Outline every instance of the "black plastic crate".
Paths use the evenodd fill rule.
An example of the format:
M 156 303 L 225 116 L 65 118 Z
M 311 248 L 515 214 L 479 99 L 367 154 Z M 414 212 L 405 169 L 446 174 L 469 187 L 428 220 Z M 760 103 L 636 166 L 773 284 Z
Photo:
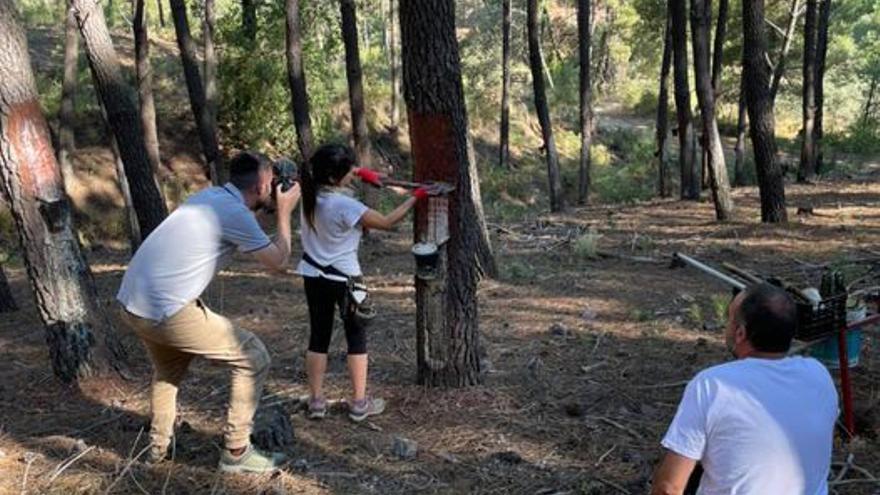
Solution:
M 846 311 L 847 293 L 829 297 L 819 302 L 816 308 L 811 304 L 800 301 L 796 301 L 798 322 L 796 339 L 803 341 L 817 340 L 839 332 L 846 324 Z

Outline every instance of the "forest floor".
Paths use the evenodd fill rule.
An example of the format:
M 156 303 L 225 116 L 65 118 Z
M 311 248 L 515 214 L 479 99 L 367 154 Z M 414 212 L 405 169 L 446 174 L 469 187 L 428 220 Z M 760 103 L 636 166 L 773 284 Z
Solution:
M 0 368 L 0 493 L 368 493 L 643 493 L 661 452 L 658 444 L 674 412 L 685 382 L 701 369 L 728 360 L 721 329 L 728 291 L 692 269 L 669 269 L 670 254 L 679 250 L 717 264 L 725 260 L 762 274 L 782 276 L 791 282 L 817 284 L 819 264 L 878 259 L 880 188 L 875 175 L 788 188 L 791 222 L 785 225 L 759 225 L 756 188 L 737 189 L 738 219 L 721 225 L 712 220 L 712 204 L 664 200 L 629 206 L 599 206 L 577 209 L 524 223 L 490 224 L 502 276 L 480 284 L 480 325 L 487 355 L 484 385 L 461 390 L 434 390 L 415 385 L 414 309 L 409 231 L 378 235 L 365 245 L 362 259 L 382 317 L 370 331 L 371 392 L 389 400 L 389 411 L 364 425 L 354 425 L 341 410 L 321 422 L 310 422 L 299 413 L 296 398 L 305 393 L 303 359 L 309 329 L 301 281 L 295 275 L 268 276 L 253 261 L 241 260 L 222 273 L 207 294 L 209 304 L 241 326 L 260 335 L 275 359 L 263 403 L 280 405 L 288 412 L 297 437 L 288 467 L 277 477 L 218 476 L 216 470 L 228 383 L 226 373 L 197 361 L 181 390 L 176 460 L 153 468 L 131 459 L 145 444 L 150 366 L 136 338 L 119 328 L 131 351 L 131 380 L 110 379 L 87 382 L 81 391 L 63 387 L 51 376 L 43 334 L 22 269 L 10 269 L 11 283 L 22 310 L 1 319 L 0 338 L 4 356 Z M 852 453 L 854 464 L 880 475 L 877 410 L 880 375 L 876 341 L 866 337 L 860 365 L 854 371 L 861 430 L 857 440 L 835 442 L 834 460 L 841 463 Z M 126 265 L 127 253 L 100 249 L 89 256 L 103 298 L 110 302 Z M 336 336 L 332 349 L 327 394 L 333 399 L 347 396 L 343 340 Z M 395 436 L 418 442 L 418 456 L 412 460 L 399 460 L 390 450 Z M 836 485 L 839 494 L 877 493 L 874 482 Z M 584 250 L 583 233 L 597 240 L 595 249 Z M 813 207 L 813 216 L 795 216 L 795 207 Z M 851 469 L 846 479 L 864 476 Z M 606 255 L 591 259 L 592 250 Z
M 362 250 L 362 261 L 381 316 L 370 332 L 370 392 L 389 400 L 388 412 L 363 425 L 354 425 L 340 409 L 319 423 L 305 420 L 296 401 L 306 392 L 303 359 L 308 337 L 307 314 L 301 280 L 293 275 L 268 275 L 254 262 L 242 258 L 221 273 L 204 298 L 212 308 L 264 339 L 274 360 L 262 404 L 282 407 L 289 415 L 296 437 L 285 471 L 272 477 L 220 476 L 216 471 L 228 384 L 226 372 L 196 361 L 181 389 L 175 460 L 151 467 L 133 459 L 146 443 L 150 365 L 138 340 L 122 327 L 117 328 L 130 350 L 130 379 L 104 378 L 85 382 L 80 390 L 63 386 L 51 374 L 46 343 L 24 270 L 18 262 L 5 267 L 21 311 L 0 317 L 0 494 L 87 493 L 214 494 L 354 493 L 643 494 L 662 451 L 658 444 L 673 415 L 685 382 L 701 369 L 728 360 L 722 334 L 728 289 L 691 269 L 669 269 L 671 254 L 679 250 L 716 264 L 727 261 L 765 275 L 781 276 L 797 284 L 816 285 L 823 264 L 880 259 L 880 162 L 843 178 L 787 187 L 791 222 L 784 225 L 760 225 L 756 187 L 736 189 L 737 219 L 724 223 L 714 223 L 711 203 L 662 200 L 631 205 L 600 205 L 502 223 L 489 218 L 500 276 L 479 286 L 480 324 L 485 352 L 483 385 L 460 390 L 430 390 L 415 384 L 415 311 L 409 229 L 374 235 Z M 81 232 L 102 299 L 110 307 L 130 254 L 124 250 L 124 222 L 109 151 L 102 143 L 94 116 L 76 130 L 80 151 L 74 156 L 81 182 L 71 187 Z M 879 403 L 880 363 L 875 339 L 866 338 L 859 367 L 854 369 L 860 433 L 854 441 L 835 440 L 834 462 L 853 461 L 847 480 L 880 473 Z M 160 136 L 169 174 L 186 179 L 166 182 L 172 202 L 203 186 L 193 131 L 180 82 L 164 86 L 178 98 L 160 97 Z M 345 398 L 348 388 L 343 339 L 337 332 L 332 346 L 327 393 L 332 398 Z M 38 45 L 34 58 L 38 69 L 58 68 L 60 55 L 56 41 Z M 417 457 L 408 461 L 395 457 L 391 447 L 397 436 L 417 442 Z M 834 485 L 838 494 L 877 494 L 876 482 Z M 626 117 L 605 120 L 610 127 L 632 125 Z M 123 63 L 130 63 L 130 42 L 122 38 Z M 812 208 L 813 215 L 796 216 L 797 207 Z M 177 61 L 169 56 L 163 62 L 170 68 Z

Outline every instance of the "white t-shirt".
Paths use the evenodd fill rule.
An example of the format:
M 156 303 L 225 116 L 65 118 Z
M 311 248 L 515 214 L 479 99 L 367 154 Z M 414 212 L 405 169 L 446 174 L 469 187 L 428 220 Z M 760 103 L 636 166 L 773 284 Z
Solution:
M 314 220 L 315 228 L 311 227 L 301 213 L 301 239 L 303 251 L 322 266 L 331 266 L 351 277 L 363 275 L 358 258 L 358 249 L 362 234 L 362 229 L 359 223 L 362 216 L 368 211 L 368 207 L 342 190 L 334 189 L 323 189 L 317 194 Z M 306 277 L 322 277 L 333 280 L 346 281 L 343 278 L 322 272 L 317 268 L 302 260 L 297 267 L 297 273 Z
M 131 314 L 157 321 L 164 320 L 200 296 L 227 258 L 236 248 L 241 252 L 253 252 L 269 246 L 271 241 L 260 227 L 253 213 L 245 204 L 241 193 L 231 182 L 222 187 L 211 187 L 192 196 L 167 217 L 141 244 L 127 268 L 116 298 Z
M 778 360 L 749 358 L 716 366 L 700 372 L 687 386 L 675 417 L 662 443 L 665 448 L 677 454 L 701 462 L 704 470 L 698 495 L 768 495 L 825 495 L 831 460 L 834 424 L 838 415 L 838 396 L 830 375 L 824 366 L 812 358 L 790 357 Z

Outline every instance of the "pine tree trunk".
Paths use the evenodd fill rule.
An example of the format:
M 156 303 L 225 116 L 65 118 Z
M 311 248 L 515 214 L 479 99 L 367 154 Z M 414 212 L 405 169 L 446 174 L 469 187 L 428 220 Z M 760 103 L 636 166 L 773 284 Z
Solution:
M 826 61 L 828 45 L 828 36 L 831 12 L 831 0 L 822 0 L 819 17 L 817 41 L 815 93 L 816 112 L 815 116 L 814 137 L 816 173 L 820 173 L 823 169 L 824 165 L 823 139 L 824 135 L 824 81 L 826 69 Z
M 558 158 L 547 101 L 543 75 L 543 67 L 538 26 L 537 0 L 527 0 L 527 13 L 529 56 L 533 85 L 536 111 L 542 131 L 543 143 L 543 150 L 546 154 L 549 183 L 549 197 L 551 212 L 558 212 L 564 209 L 561 181 Z
M 816 72 L 816 46 L 818 11 L 817 0 L 806 0 L 807 6 L 805 16 L 803 62 L 803 80 L 802 103 L 803 122 L 802 133 L 802 143 L 800 161 L 798 172 L 798 182 L 810 182 L 815 178 L 816 164 L 815 145 L 814 147 L 816 109 L 815 92 L 816 84 L 815 80 Z
M 395 5 L 395 0 L 389 0 L 389 17 L 388 22 L 389 38 L 388 42 L 391 92 L 391 101 L 390 120 L 391 132 L 396 135 L 398 129 L 400 124 L 400 104 L 399 61 L 397 33 L 397 19 Z
M 256 0 L 241 0 L 242 14 L 242 33 L 247 41 L 248 40 L 252 43 L 256 41 L 257 25 Z
M 166 26 L 165 17 L 164 13 L 163 0 L 156 0 L 158 13 L 159 17 L 160 26 L 164 29 Z
M 658 159 L 658 192 L 661 197 L 668 197 L 669 193 L 666 181 L 667 177 L 666 164 L 667 159 L 666 152 L 666 141 L 668 133 L 668 84 L 672 61 L 672 41 L 671 22 L 667 14 L 660 78 L 660 86 L 658 94 L 658 104 L 656 126 L 656 136 L 657 148 L 655 155 Z
M 33 288 L 37 309 L 46 329 L 46 335 L 53 371 L 62 381 L 69 382 L 124 365 L 126 352 L 101 307 L 91 273 L 82 253 L 73 224 L 71 209 L 52 147 L 48 125 L 41 111 L 24 32 L 19 22 L 12 0 L 0 0 L 0 63 L 0 181 L 7 194 L 11 213 L 15 223 L 27 272 Z M 103 25 L 103 11 L 95 9 L 98 14 Z
M 745 77 L 741 76 L 740 81 L 739 97 L 738 101 L 737 136 L 734 152 L 735 156 L 734 177 L 733 187 L 746 186 L 745 167 L 745 145 L 747 121 Z
M 468 130 L 468 120 L 464 97 L 458 47 L 455 30 L 455 8 L 453 0 L 408 0 L 400 3 L 400 14 L 404 91 L 408 114 L 415 181 L 438 180 L 456 185 L 455 191 L 449 195 L 448 214 L 449 240 L 440 247 L 441 261 L 435 280 L 416 279 L 418 362 L 418 382 L 431 386 L 461 387 L 480 383 L 482 378 L 480 370 L 477 286 L 480 271 L 494 271 L 494 265 L 481 203 L 479 182 Z M 416 209 L 415 234 L 417 240 L 428 234 L 428 206 L 423 200 Z
M 711 0 L 691 0 L 692 47 L 694 60 L 695 82 L 703 129 L 705 130 L 704 140 L 708 161 L 707 167 L 709 183 L 712 193 L 717 220 L 723 221 L 729 219 L 732 213 L 733 207 L 723 149 L 715 115 L 715 94 L 710 66 L 709 35 L 711 20 Z
M 770 84 L 770 92 L 771 102 L 775 102 L 779 87 L 784 74 L 787 56 L 791 48 L 798 19 L 800 16 L 802 0 L 792 0 L 792 4 L 789 17 L 789 23 L 784 34 L 782 46 L 773 72 L 772 81 Z
M 154 175 L 159 173 L 161 162 L 156 117 L 156 113 L 152 87 L 152 71 L 149 53 L 149 42 L 147 18 L 145 10 L 144 0 L 135 0 L 135 12 L 133 20 L 133 24 L 135 51 L 137 88 L 141 121 L 144 132 L 144 140 L 148 156 Z
M 111 148 L 115 165 L 115 170 L 117 178 L 117 184 L 124 203 L 124 209 L 126 217 L 130 242 L 130 252 L 133 256 L 143 240 L 137 218 L 135 209 L 133 203 L 130 189 L 118 146 L 115 140 L 111 137 Z
M 186 9 L 185 0 L 170 0 L 171 11 L 175 27 L 177 41 L 193 114 L 195 119 L 202 148 L 206 163 L 206 173 L 214 184 L 220 184 L 219 172 L 222 168 L 216 126 L 212 125 L 211 118 L 206 99 L 206 95 L 198 65 L 195 44 L 191 36 Z
M 352 127 L 352 131 L 358 165 L 362 167 L 370 168 L 372 163 L 371 156 L 371 147 L 365 109 L 361 64 L 360 59 L 358 38 L 357 15 L 354 0 L 339 0 L 341 19 L 342 36 L 345 50 L 346 68 L 346 74 L 349 92 L 349 99 Z M 375 188 L 365 185 L 363 189 L 366 203 L 371 206 L 375 206 L 378 200 Z
M 769 89 L 770 85 L 770 74 L 765 62 L 767 45 L 764 24 L 764 0 L 743 1 L 744 49 L 744 74 L 746 90 L 746 101 L 750 126 L 750 132 L 753 148 L 760 193 L 762 222 L 771 223 L 787 221 L 783 171 L 776 158 L 777 147 L 775 139 L 775 120 L 772 100 Z
M 591 40 L 590 36 L 591 18 L 591 0 L 579 0 L 577 16 L 579 47 L 579 95 L 581 148 L 579 174 L 578 203 L 585 206 L 589 200 L 589 191 L 591 183 L 591 152 L 592 130 L 592 105 L 590 64 Z
M 288 81 L 291 93 L 291 106 L 295 128 L 297 133 L 297 144 L 303 160 L 307 160 L 311 156 L 312 142 L 312 136 L 309 112 L 309 103 L 305 76 L 303 68 L 301 33 L 298 0 L 286 0 L 286 50 Z
M 712 86 L 716 103 L 720 94 L 720 86 L 723 66 L 724 44 L 726 36 L 727 24 L 729 13 L 729 0 L 720 0 L 719 3 L 718 15 L 712 55 Z
M 694 168 L 698 166 L 693 158 L 693 149 L 691 139 L 693 131 L 691 127 L 693 119 L 691 111 L 690 91 L 688 75 L 687 42 L 687 10 L 685 0 L 669 0 L 669 5 L 672 28 L 672 36 L 674 76 L 674 90 L 678 127 L 677 132 L 679 140 L 679 164 L 681 177 L 680 186 L 680 198 L 687 200 L 698 200 L 700 193 L 700 184 Z
M 13 295 L 3 268 L 2 262 L 0 264 L 0 313 L 5 313 L 17 311 L 18 307 Z
M 511 169 L 509 147 L 510 109 L 509 107 L 511 75 L 510 66 L 510 40 L 511 22 L 512 18 L 510 0 L 502 0 L 502 88 L 501 111 L 500 126 L 499 167 L 504 168 Z
M 141 233 L 145 238 L 167 216 L 167 210 L 155 180 L 152 167 L 148 159 L 139 113 L 136 105 L 134 92 L 125 81 L 101 9 L 93 0 L 68 0 L 75 11 L 91 70 L 95 87 L 107 116 L 124 164 Z
M 73 126 L 75 117 L 75 97 L 77 84 L 78 66 L 78 44 L 79 36 L 74 13 L 69 7 L 66 11 L 65 30 L 64 63 L 61 100 L 59 114 L 59 141 L 58 160 L 60 164 L 63 178 L 68 187 L 72 186 L 76 181 L 71 155 L 75 149 L 75 139 Z
M 217 98 L 217 68 L 218 62 L 214 44 L 214 38 L 216 21 L 216 17 L 214 0 L 205 0 L 204 3 L 205 10 L 204 14 L 203 35 L 204 73 L 204 81 L 206 105 L 206 111 L 208 114 L 209 124 L 216 134 L 218 105 Z

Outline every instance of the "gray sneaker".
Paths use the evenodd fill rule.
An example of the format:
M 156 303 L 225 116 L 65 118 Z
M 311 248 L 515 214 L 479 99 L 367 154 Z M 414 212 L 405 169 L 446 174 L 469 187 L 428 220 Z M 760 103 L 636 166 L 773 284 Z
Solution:
M 322 398 L 310 398 L 308 405 L 307 417 L 310 419 L 322 419 L 326 417 L 327 411 L 327 401 Z
M 218 468 L 221 472 L 228 473 L 262 473 L 273 472 L 279 469 L 286 459 L 285 455 L 281 453 L 265 452 L 256 448 L 252 445 L 248 445 L 247 449 L 239 456 L 233 456 L 228 450 L 224 449 L 221 455 Z
M 371 416 L 378 415 L 385 411 L 386 403 L 382 398 L 379 398 L 368 397 L 359 401 L 354 401 L 349 404 L 349 416 L 352 421 L 356 422 L 360 422 Z

